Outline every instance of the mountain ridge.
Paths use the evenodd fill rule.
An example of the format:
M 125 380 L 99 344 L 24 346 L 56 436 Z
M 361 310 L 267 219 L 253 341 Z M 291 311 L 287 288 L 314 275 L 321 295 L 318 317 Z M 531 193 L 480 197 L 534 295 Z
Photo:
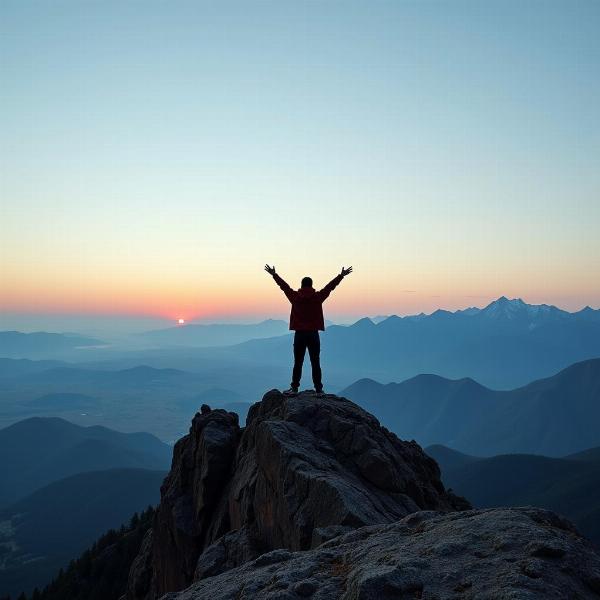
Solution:
M 11 461 L 4 461 L 0 466 L 0 507 L 5 506 L 56 480 L 85 471 L 95 471 L 118 467 L 164 469 L 170 466 L 171 448 L 152 435 L 144 432 L 127 434 L 115 431 L 99 425 L 83 427 L 57 417 L 31 417 L 0 430 L 0 455 L 12 457 Z M 39 447 L 44 448 L 44 453 L 40 456 Z
M 276 335 L 282 335 L 289 331 L 287 321 L 276 319 L 266 319 L 257 323 L 217 323 L 211 324 L 189 323 L 167 328 L 152 330 L 140 333 L 136 337 L 154 343 L 177 346 L 220 347 L 240 343 L 249 339 L 258 339 L 267 338 Z
M 485 386 L 497 389 L 512 389 L 551 375 L 573 363 L 600 356 L 600 310 L 569 313 L 560 309 L 543 305 L 531 305 L 506 299 L 493 302 L 483 309 L 470 309 L 452 312 L 439 310 L 429 315 L 391 316 L 377 323 L 363 319 L 349 326 L 330 326 L 322 335 L 323 355 L 327 357 L 328 373 L 338 381 L 357 374 L 380 381 L 403 380 L 421 373 L 433 373 L 452 379 L 471 377 Z M 272 365 L 284 365 L 289 354 L 289 339 L 284 336 L 248 341 L 224 350 L 226 356 L 254 361 L 257 356 Z
M 3 357 L 18 358 L 28 358 L 32 356 L 42 355 L 46 353 L 54 353 L 67 352 L 81 347 L 102 345 L 105 343 L 98 339 L 77 334 L 50 333 L 42 331 L 38 332 L 27 333 L 12 330 L 8 331 L 0 331 L 0 353 Z
M 594 309 L 588 306 L 573 312 L 561 309 L 554 305 L 543 304 L 530 304 L 526 302 L 521 298 L 510 298 L 503 295 L 483 307 L 470 307 L 453 311 L 442 309 L 437 309 L 430 314 L 423 313 L 400 316 L 395 314 L 384 317 L 377 317 L 377 322 L 372 321 L 374 325 L 379 325 L 390 319 L 407 319 L 412 320 L 421 319 L 433 316 L 448 315 L 461 315 L 467 317 L 471 317 L 482 314 L 491 317 L 504 316 L 510 318 L 514 317 L 516 313 L 526 314 L 531 317 L 541 313 L 554 313 L 555 315 L 574 316 L 591 316 L 600 319 L 600 309 Z
M 381 384 L 371 379 L 361 379 L 343 390 L 342 394 L 352 399 L 381 419 L 383 423 L 404 438 L 417 440 L 425 446 L 442 444 L 467 454 L 482 456 L 519 452 L 553 456 L 561 456 L 600 445 L 600 433 L 594 425 L 600 417 L 600 359 L 596 358 L 573 364 L 553 375 L 511 390 L 492 390 L 469 378 L 451 380 L 435 375 L 420 375 L 398 383 Z

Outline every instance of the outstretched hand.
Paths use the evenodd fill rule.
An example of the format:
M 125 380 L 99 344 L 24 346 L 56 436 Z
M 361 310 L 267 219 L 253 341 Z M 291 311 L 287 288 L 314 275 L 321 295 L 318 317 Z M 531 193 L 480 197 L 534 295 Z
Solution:
M 352 266 L 350 266 L 347 268 L 342 267 L 341 275 L 344 276 L 345 276 L 351 273 L 353 269 L 352 270 Z
M 274 275 L 276 273 L 275 268 L 275 266 L 270 267 L 267 263 L 265 266 L 265 271 L 267 271 L 270 275 Z

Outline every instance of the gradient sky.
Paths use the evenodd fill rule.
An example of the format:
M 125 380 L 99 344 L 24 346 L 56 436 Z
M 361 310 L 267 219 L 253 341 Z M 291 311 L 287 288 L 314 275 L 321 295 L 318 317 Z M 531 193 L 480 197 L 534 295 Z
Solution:
M 285 315 L 288 307 L 262 268 L 267 261 L 294 285 L 306 274 L 322 286 L 346 264 L 356 269 L 328 301 L 330 318 L 396 313 L 400 314 L 484 304 L 502 294 L 574 309 L 600 305 L 600 10 L 599 1 L 400 2 L 300 2 L 9 1 L 0 2 L 0 309 L 6 318 L 19 314 L 25 329 L 29 313 L 98 314 L 217 320 Z

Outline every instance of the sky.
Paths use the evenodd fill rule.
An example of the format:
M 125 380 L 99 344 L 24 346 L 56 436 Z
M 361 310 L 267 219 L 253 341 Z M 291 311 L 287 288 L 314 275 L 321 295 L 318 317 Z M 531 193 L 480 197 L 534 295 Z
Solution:
M 0 12 L 0 325 L 23 329 L 84 319 L 138 319 L 145 322 L 252 320 L 283 317 L 290 307 L 262 267 L 271 263 L 295 288 L 306 274 L 320 287 L 351 263 L 355 269 L 328 301 L 328 317 L 343 321 L 366 315 L 401 314 L 484 305 L 501 294 L 573 310 L 600 304 L 600 3 L 593 1 L 410 2 L 272 1 L 218 2 L 2 0 Z

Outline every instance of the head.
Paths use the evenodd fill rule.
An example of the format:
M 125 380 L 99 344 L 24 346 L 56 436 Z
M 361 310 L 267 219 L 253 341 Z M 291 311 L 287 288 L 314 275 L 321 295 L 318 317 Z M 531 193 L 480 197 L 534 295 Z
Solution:
M 304 288 L 309 288 L 313 286 L 313 283 L 312 278 L 308 277 L 304 277 L 301 282 L 301 287 Z

